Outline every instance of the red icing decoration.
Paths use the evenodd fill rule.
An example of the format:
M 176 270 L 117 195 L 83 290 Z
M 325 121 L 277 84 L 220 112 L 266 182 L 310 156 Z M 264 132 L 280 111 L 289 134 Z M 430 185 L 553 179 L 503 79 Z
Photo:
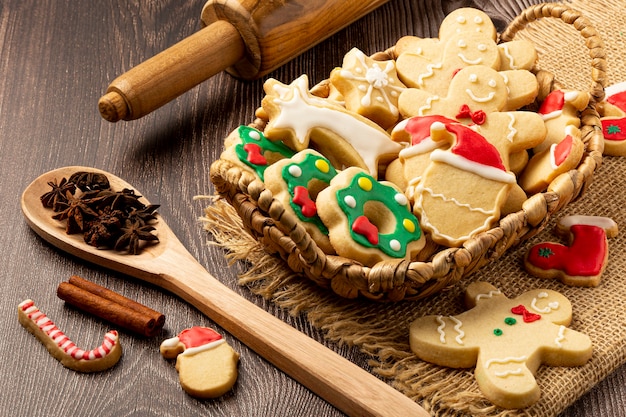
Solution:
M 624 111 L 626 111 L 626 91 L 622 91 L 617 93 L 606 98 L 606 101 Z
M 302 214 L 306 217 L 313 217 L 317 214 L 317 210 L 315 202 L 309 197 L 309 193 L 307 188 L 303 186 L 295 186 L 294 189 L 294 195 L 292 201 L 296 204 L 301 207 Z
M 541 243 L 532 247 L 528 254 L 528 261 L 536 267 L 546 270 L 554 269 L 563 271 L 569 276 L 595 276 L 601 273 L 603 265 L 607 255 L 608 247 L 605 230 L 601 227 L 590 225 L 578 224 L 572 226 L 570 230 L 573 236 L 571 246 L 548 242 Z M 551 255 L 547 256 L 545 254 L 551 251 Z
M 463 104 L 459 110 L 459 113 L 455 116 L 457 119 L 466 118 L 471 118 L 472 122 L 476 124 L 481 125 L 485 123 L 487 115 L 483 110 L 478 110 L 473 113 L 467 104 Z
M 562 110 L 564 106 L 565 102 L 565 95 L 563 91 L 559 90 L 555 90 L 548 95 L 542 103 L 537 113 L 544 115 L 557 111 Z
M 571 152 L 573 145 L 573 140 L 572 136 L 568 135 L 564 139 L 555 146 L 554 151 L 554 159 L 557 166 L 560 166 L 567 158 Z
M 416 116 L 409 119 L 404 129 L 411 136 L 411 145 L 417 145 L 425 139 L 430 137 L 430 127 L 433 123 L 438 122 L 445 124 L 458 123 L 456 120 L 450 119 L 443 116 L 435 115 L 430 116 Z
M 222 336 L 213 330 L 209 328 L 199 326 L 195 326 L 188 329 L 183 330 L 178 336 L 180 342 L 187 348 L 191 348 L 200 346 L 222 339 Z
M 243 149 L 248 153 L 247 160 L 254 165 L 267 165 L 267 159 L 263 156 L 261 147 L 255 143 L 248 143 L 243 146 Z
M 523 317 L 523 321 L 526 323 L 530 323 L 538 320 L 541 319 L 541 315 L 529 312 L 526 308 L 526 307 L 521 304 L 517 306 L 512 308 L 511 311 L 513 314 L 522 315 Z
M 378 228 L 373 224 L 370 221 L 366 216 L 363 215 L 356 218 L 352 226 L 352 229 L 354 232 L 363 236 L 368 240 L 371 245 L 377 245 L 379 240 L 378 233 Z
M 481 135 L 475 131 L 464 125 L 456 123 L 446 125 L 446 129 L 456 135 L 456 143 L 450 150 L 455 154 L 482 165 L 493 167 L 501 170 L 506 171 L 498 150 Z
M 603 133 L 605 140 L 617 141 L 621 141 L 626 140 L 626 116 L 625 118 L 615 119 L 601 119 Z

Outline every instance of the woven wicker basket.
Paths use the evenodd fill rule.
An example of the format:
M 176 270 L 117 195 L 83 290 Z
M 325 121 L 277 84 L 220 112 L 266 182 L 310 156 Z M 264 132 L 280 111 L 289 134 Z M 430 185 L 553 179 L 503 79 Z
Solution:
M 281 205 L 254 175 L 223 159 L 215 161 L 211 167 L 210 175 L 217 192 L 233 206 L 240 216 L 246 229 L 263 245 L 267 252 L 281 256 L 293 271 L 304 274 L 318 284 L 346 298 L 365 297 L 370 299 L 395 301 L 405 299 L 418 299 L 435 293 L 457 282 L 503 254 L 507 249 L 539 233 L 546 225 L 552 215 L 583 194 L 592 181 L 594 172 L 602 162 L 603 137 L 596 105 L 604 96 L 606 63 L 602 40 L 586 18 L 576 11 L 564 5 L 551 3 L 530 7 L 516 17 L 500 36 L 501 41 L 509 41 L 530 22 L 546 17 L 554 17 L 574 27 L 584 39 L 591 59 L 590 103 L 581 115 L 581 130 L 586 152 L 577 168 L 556 178 L 543 193 L 535 194 L 524 202 L 522 210 L 503 217 L 495 227 L 468 240 L 459 248 L 443 248 L 431 243 L 420 253 L 418 261 L 403 260 L 382 262 L 368 268 L 349 259 L 323 253 L 292 214 L 285 211 Z M 552 90 L 561 87 L 552 74 L 543 70 L 534 70 L 540 86 L 538 103 Z M 328 94 L 328 82 L 324 81 L 310 90 L 314 95 L 324 96 Z M 395 59 L 393 48 L 374 55 L 375 59 Z M 250 126 L 263 130 L 267 121 L 258 117 Z

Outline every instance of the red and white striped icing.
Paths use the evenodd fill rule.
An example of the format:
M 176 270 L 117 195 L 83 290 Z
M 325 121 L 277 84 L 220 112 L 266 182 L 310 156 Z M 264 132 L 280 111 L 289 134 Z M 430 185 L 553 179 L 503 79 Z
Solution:
M 118 331 L 111 330 L 105 334 L 103 344 L 96 348 L 88 351 L 80 349 L 42 312 L 35 306 L 33 300 L 25 300 L 18 306 L 35 325 L 45 334 L 66 354 L 77 360 L 94 360 L 107 356 L 118 342 Z

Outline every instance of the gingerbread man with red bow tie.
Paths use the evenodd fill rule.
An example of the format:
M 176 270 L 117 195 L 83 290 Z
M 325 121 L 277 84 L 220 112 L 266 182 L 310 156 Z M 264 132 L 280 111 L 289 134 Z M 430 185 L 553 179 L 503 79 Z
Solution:
M 494 286 L 486 282 L 476 282 L 469 285 L 465 294 L 465 300 L 469 310 L 454 316 L 433 315 L 419 318 L 410 325 L 410 345 L 413 352 L 421 359 L 438 365 L 459 368 L 475 367 L 475 375 L 479 388 L 487 398 L 496 405 L 504 408 L 513 409 L 529 407 L 540 398 L 540 390 L 534 375 L 541 364 L 553 366 L 579 366 L 585 364 L 592 356 L 592 343 L 589 337 L 567 327 L 572 319 L 572 305 L 566 297 L 555 291 L 544 289 L 531 290 L 511 300 Z

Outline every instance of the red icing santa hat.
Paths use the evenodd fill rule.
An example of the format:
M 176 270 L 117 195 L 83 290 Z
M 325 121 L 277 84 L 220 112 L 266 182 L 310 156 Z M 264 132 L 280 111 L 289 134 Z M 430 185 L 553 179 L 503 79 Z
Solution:
M 611 104 L 626 112 L 626 82 L 622 82 L 606 87 L 605 92 L 605 100 Z
M 554 90 L 546 97 L 539 108 L 538 113 L 545 121 L 560 116 L 562 113 L 565 103 L 572 102 L 577 98 L 579 93 L 576 91 L 565 92 L 561 90 Z
M 185 349 L 182 355 L 188 355 L 212 348 L 224 342 L 224 340 L 222 336 L 210 328 L 198 326 L 195 326 L 184 330 L 177 336 L 166 340 L 160 345 L 165 348 L 172 348 L 182 343 Z

